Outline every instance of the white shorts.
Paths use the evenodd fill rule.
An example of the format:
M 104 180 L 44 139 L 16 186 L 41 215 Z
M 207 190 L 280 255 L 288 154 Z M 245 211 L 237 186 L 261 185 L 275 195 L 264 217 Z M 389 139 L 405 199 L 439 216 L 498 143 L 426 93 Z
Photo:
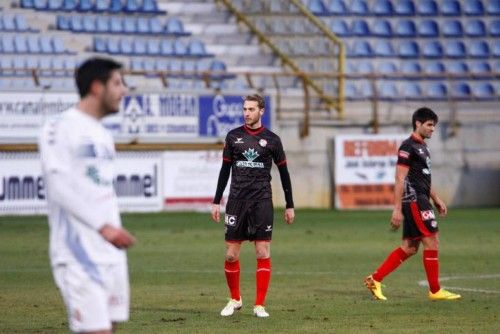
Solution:
M 76 332 L 84 332 L 104 330 L 111 330 L 113 322 L 120 322 L 127 321 L 129 317 L 129 302 L 130 296 L 127 264 L 122 264 L 87 266 L 85 268 L 80 264 L 66 264 L 53 267 L 53 272 L 55 281 L 61 293 L 68 312 L 69 323 L 71 331 Z

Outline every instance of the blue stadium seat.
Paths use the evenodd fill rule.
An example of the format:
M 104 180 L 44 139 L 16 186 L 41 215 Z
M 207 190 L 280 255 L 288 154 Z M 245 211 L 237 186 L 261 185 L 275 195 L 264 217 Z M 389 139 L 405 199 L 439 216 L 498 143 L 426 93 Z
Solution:
M 353 57 L 371 57 L 373 54 L 371 47 L 368 41 L 364 40 L 356 40 L 352 46 L 350 50 L 350 51 L 349 55 Z
M 411 76 L 420 75 L 422 72 L 421 66 L 418 62 L 410 61 L 405 61 L 401 63 L 400 68 L 400 72 L 404 74 L 404 75 Z
M 114 38 L 112 38 L 108 39 L 108 52 L 112 53 L 113 54 L 118 54 L 131 55 L 135 53 L 134 51 L 134 47 L 133 42 L 130 38 L 126 37 L 122 37 L 118 39 Z M 117 47 L 115 52 L 115 47 L 114 43 L 117 42 Z
M 373 66 L 371 61 L 363 61 L 358 64 L 357 71 L 358 74 L 370 74 L 374 72 Z
M 330 15 L 347 15 L 348 12 L 347 9 L 345 2 L 342 0 L 331 0 L 329 3 L 327 10 Z
M 365 80 L 364 80 L 359 84 L 358 85 L 358 90 L 362 98 L 372 98 L 374 95 L 373 86 L 372 88 L 372 83 Z
M 462 37 L 463 35 L 463 30 L 461 22 L 458 20 L 446 20 L 442 25 L 442 35 L 445 37 Z
M 490 55 L 490 50 L 489 46 L 487 42 L 482 40 L 474 40 L 469 43 L 468 44 L 468 56 L 474 58 L 488 58 Z
M 414 3 L 412 0 L 399 0 L 394 7 L 394 11 L 396 15 L 401 16 L 411 16 L 415 15 L 416 11 Z
M 353 62 L 347 62 L 347 63 L 344 70 L 345 72 L 345 74 L 355 74 L 357 70 L 357 67 L 355 63 Z
M 65 70 L 65 75 L 73 77 L 74 75 L 75 70 L 77 67 L 76 59 L 72 57 L 64 57 L 63 60 L 63 67 Z
M 174 51 L 175 55 L 179 56 L 183 56 L 187 55 L 187 47 L 183 41 L 179 39 L 176 39 L 174 42 Z
M 155 63 L 152 61 L 145 60 L 143 64 L 144 64 L 144 70 L 148 72 L 152 72 L 155 71 Z M 146 74 L 146 76 L 151 77 L 157 76 L 156 75 L 149 73 L 150 74 Z
M 162 56 L 171 56 L 175 54 L 174 52 L 174 48 L 172 40 L 164 39 L 160 41 L 160 52 Z
M 16 30 L 16 26 L 14 20 L 14 16 L 10 14 L 4 14 L 0 16 L 0 20 L 3 26 L 3 30 L 6 31 L 14 31 Z
M 372 34 L 373 36 L 382 37 L 392 37 L 392 29 L 390 24 L 389 21 L 380 19 L 382 20 L 377 20 L 373 23 L 372 30 Z
M 417 33 L 415 24 L 413 20 L 401 20 L 396 23 L 396 25 L 394 31 L 396 36 L 401 37 L 415 37 Z
M 141 58 L 134 58 L 130 59 L 130 66 L 129 64 L 130 70 L 135 71 L 143 71 L 144 69 L 143 63 L 143 59 Z
M 492 43 L 493 43 L 492 50 L 492 56 L 496 58 L 499 58 L 500 56 L 500 41 L 498 40 L 493 40 Z
M 82 16 L 78 15 L 74 15 L 70 17 L 70 27 L 71 31 L 76 32 L 81 32 L 83 31 Z
M 33 8 L 36 10 L 46 10 L 48 8 L 47 4 L 47 0 L 33 0 Z
M 128 13 L 132 13 L 139 12 L 141 9 L 141 7 L 138 1 L 136 0 L 126 0 L 124 8 L 124 11 Z
M 464 9 L 463 11 L 465 15 L 474 16 L 480 16 L 484 15 L 484 8 L 483 3 L 479 0 L 465 0 Z
M 430 19 L 428 20 L 423 20 L 418 24 L 418 28 L 417 29 L 419 37 L 438 37 L 439 35 L 439 30 L 438 25 L 435 20 Z
M 158 9 L 157 5 L 156 0 L 143 0 L 142 9 L 143 12 L 148 13 L 157 13 L 159 14 L 164 13 L 164 12 Z
M 39 35 L 28 35 L 27 40 L 28 47 L 29 53 L 36 54 L 43 52 L 41 51 L 40 42 L 38 36 Z
M 422 48 L 422 56 L 426 57 L 427 58 L 441 58 L 443 55 L 443 48 L 440 42 L 438 41 L 429 41 L 424 44 Z
M 318 16 L 327 15 L 327 11 L 325 6 L 323 2 L 320 0 L 309 0 L 307 6 L 310 11 L 314 14 Z
M 424 73 L 431 75 L 434 77 L 441 77 L 446 71 L 444 64 L 441 62 L 430 62 L 424 65 Z
M 483 21 L 479 19 L 475 19 L 473 20 L 469 20 L 465 23 L 465 27 L 464 32 L 465 30 L 465 35 L 469 37 L 481 37 L 486 36 L 486 27 Z
M 391 1 L 387 0 L 376 0 L 372 7 L 372 13 L 378 16 L 392 16 L 394 12 L 394 9 L 392 4 Z
M 489 82 L 478 82 L 473 85 L 472 90 L 474 96 L 479 99 L 492 99 L 497 98 L 495 91 L 495 89 L 491 83 Z
M 399 99 L 400 95 L 397 87 L 394 82 L 388 81 L 380 81 L 378 82 L 377 83 L 377 92 L 379 97 L 384 100 L 392 100 Z
M 21 0 L 21 7 L 23 8 L 27 8 L 29 9 L 34 8 L 34 1 L 32 0 Z
M 70 22 L 68 17 L 63 15 L 58 15 L 56 19 L 56 26 L 58 30 L 70 30 Z
M 496 63 L 495 61 L 494 70 L 496 73 L 500 73 L 500 61 L 497 61 Z
M 466 55 L 466 51 L 464 43 L 461 41 L 447 41 L 445 45 L 445 55 L 450 58 L 464 58 Z
M 31 57 L 27 57 L 26 60 L 26 68 L 29 70 L 38 69 L 39 67 L 39 59 L 37 56 L 33 56 Z
M 119 16 L 111 16 L 109 23 L 109 32 L 114 33 L 121 33 L 123 30 L 123 25 L 122 18 Z
M 14 16 L 14 20 L 15 26 L 17 31 L 25 32 L 26 31 L 32 31 L 35 29 L 31 29 L 28 25 L 26 19 L 27 18 L 23 15 L 17 14 Z
M 396 74 L 398 71 L 396 65 L 392 62 L 381 62 L 383 63 L 379 63 L 377 67 L 377 72 L 382 75 L 387 76 L 394 74 Z
M 108 9 L 109 12 L 116 13 L 122 12 L 123 8 L 122 1 L 120 0 L 110 0 L 109 6 Z
M 392 45 L 391 41 L 385 40 L 379 40 L 375 45 L 374 50 L 374 54 L 379 57 L 392 57 L 396 56 L 396 54 Z
M 370 34 L 370 30 L 366 21 L 362 19 L 358 19 L 360 20 L 353 20 L 351 24 L 351 34 L 355 36 L 369 36 Z
M 206 56 L 208 55 L 205 49 L 205 46 L 201 41 L 197 40 L 191 40 L 188 45 L 187 48 L 187 53 L 191 56 L 201 57 Z
M 495 37 L 499 37 L 500 35 L 500 20 L 491 20 L 489 26 L 489 32 L 490 36 Z
M 63 71 L 64 66 L 63 65 L 63 59 L 59 57 L 53 57 L 51 66 L 52 65 L 51 69 L 53 70 L 53 75 L 56 76 L 61 77 L 65 75 L 65 71 Z
M 486 10 L 489 15 L 500 15 L 500 2 L 497 0 L 489 0 Z
M 72 11 L 76 9 L 78 4 L 77 0 L 64 0 L 62 6 L 62 10 L 67 11 Z
M 160 41 L 157 39 L 148 39 L 147 42 L 147 54 L 155 56 L 158 55 L 160 55 Z
M 452 61 L 446 63 L 446 68 L 447 72 L 453 75 L 458 76 L 464 76 L 468 74 L 469 70 L 468 66 L 465 62 L 459 61 Z
M 415 82 L 408 81 L 403 83 L 402 91 L 402 95 L 407 99 L 411 100 L 415 100 L 422 99 L 423 97 L 422 90 L 419 84 Z
M 351 5 L 349 9 L 351 15 L 356 15 L 365 16 L 369 15 L 369 10 L 366 1 L 362 0 L 352 0 Z
M 461 6 L 458 0 L 444 0 L 441 5 L 441 15 L 446 16 L 460 16 L 461 14 Z
M 53 36 L 51 39 L 52 48 L 53 52 L 54 53 L 58 54 L 67 53 L 66 46 L 65 48 L 64 42 L 60 36 Z
M 120 42 L 118 39 L 114 38 L 108 38 L 106 41 L 106 49 L 107 53 L 114 54 L 120 54 L 121 52 L 121 47 Z M 125 45 L 126 51 L 128 46 L 129 45 Z
M 18 34 L 14 40 L 14 47 L 17 53 L 22 53 L 20 54 L 28 53 L 29 50 L 28 49 L 26 35 L 22 34 Z
M 79 3 L 76 9 L 80 12 L 85 12 L 92 11 L 94 8 L 93 0 L 79 0 Z
M 347 99 L 349 100 L 353 100 L 359 98 L 359 94 L 357 88 L 357 87 L 352 81 L 348 81 L 345 86 L 344 94 Z
M 133 53 L 137 55 L 146 55 L 148 51 L 147 46 L 147 41 L 143 38 L 137 37 L 139 38 L 134 38 L 132 43 L 133 45 Z M 146 63 L 153 63 L 151 62 L 146 62 L 145 65 L 146 68 Z
M 57 11 L 62 9 L 63 1 L 64 0 L 48 0 L 47 7 L 48 10 L 53 11 Z
M 448 91 L 447 87 L 444 83 L 440 82 L 432 82 L 427 85 L 426 94 L 426 96 L 430 99 L 434 99 L 439 100 L 444 99 L 447 97 Z
M 164 32 L 164 27 L 158 18 L 159 17 L 151 17 L 153 18 L 149 18 L 148 22 L 149 26 L 149 32 L 153 34 L 159 34 Z
M 168 19 L 165 25 L 166 32 L 170 34 L 181 35 L 185 34 L 184 28 L 182 23 L 177 17 L 173 17 L 169 19 Z
M 86 15 L 87 16 L 83 16 L 82 27 L 83 27 L 83 31 L 88 32 L 95 32 L 96 30 L 96 24 L 95 17 Z
M 109 24 L 109 18 L 106 16 L 98 15 L 96 19 L 96 32 L 105 33 L 103 32 L 108 32 L 110 31 Z
M 14 57 L 3 55 L 0 58 L 0 74 L 6 76 L 10 76 L 14 75 L 14 72 L 12 71 L 13 65 L 13 61 Z
M 155 68 L 158 72 L 159 71 L 165 72 L 169 70 L 169 64 L 170 64 L 168 60 L 161 58 L 159 58 L 155 60 Z
M 122 21 L 123 33 L 128 34 L 136 34 L 137 32 L 137 20 L 135 17 L 127 16 L 125 17 L 124 17 Z
M 109 6 L 109 2 L 106 0 L 95 0 L 95 4 L 94 11 L 99 12 L 103 12 L 108 11 Z
M 14 53 L 16 52 L 15 48 L 13 35 L 7 35 L 3 34 L 5 35 L 1 35 L 1 40 L 2 52 L 5 53 Z
M 40 45 L 41 52 L 45 54 L 53 54 L 54 52 L 52 41 L 50 37 L 42 35 L 42 36 L 39 37 Z
M 470 68 L 470 72 L 475 75 L 481 75 L 488 74 L 492 72 L 492 69 L 490 65 L 487 61 L 481 61 L 477 62 L 472 62 L 469 67 Z
M 460 82 L 452 84 L 451 89 L 451 95 L 456 99 L 469 99 L 471 96 L 471 90 L 469 84 L 465 82 Z
M 136 28 L 136 33 L 143 34 L 150 34 L 151 32 L 151 28 L 149 20 L 149 18 L 143 17 L 139 17 L 138 19 L 137 17 Z
M 418 44 L 414 41 L 410 40 L 405 40 L 400 42 L 399 46 L 398 51 L 399 56 L 403 58 L 418 58 L 420 53 Z
M 426 16 L 437 16 L 439 12 L 438 7 L 435 1 L 433 0 L 422 0 L 418 2 L 417 8 L 417 12 L 419 15 Z
M 347 24 L 344 20 L 340 19 L 335 19 L 331 21 L 330 26 L 331 31 L 336 35 L 340 37 L 343 37 L 350 36 L 349 28 Z

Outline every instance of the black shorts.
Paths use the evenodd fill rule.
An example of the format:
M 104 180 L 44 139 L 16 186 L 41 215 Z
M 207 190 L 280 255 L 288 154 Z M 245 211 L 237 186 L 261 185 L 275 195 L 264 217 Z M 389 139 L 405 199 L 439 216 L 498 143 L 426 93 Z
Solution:
M 404 218 L 403 227 L 403 239 L 419 239 L 431 236 L 438 232 L 438 226 L 432 205 L 426 196 L 418 196 L 416 201 L 407 202 L 403 202 L 402 209 Z
M 274 213 L 272 199 L 266 199 L 257 201 L 239 200 L 229 199 L 226 207 L 225 220 L 225 241 L 245 241 L 243 240 L 257 241 L 272 240 L 273 219 Z

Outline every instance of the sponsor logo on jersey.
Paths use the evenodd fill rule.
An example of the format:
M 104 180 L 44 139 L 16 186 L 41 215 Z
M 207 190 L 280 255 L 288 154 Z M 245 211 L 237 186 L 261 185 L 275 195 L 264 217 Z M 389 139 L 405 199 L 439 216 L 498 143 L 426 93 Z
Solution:
M 423 170 L 422 168 L 422 173 L 428 175 L 432 174 L 431 173 L 429 169 L 428 168 L 424 168 Z
M 259 141 L 259 145 L 263 147 L 266 147 L 267 145 L 267 141 L 264 139 L 260 139 Z
M 407 159 L 409 158 L 409 153 L 405 151 L 400 150 L 398 153 L 398 156 L 402 158 Z
M 264 163 L 260 162 L 256 162 L 252 161 L 254 160 L 260 155 L 252 148 L 250 148 L 245 151 L 244 150 L 243 156 L 248 160 L 246 161 L 237 161 L 236 164 L 237 167 L 250 168 L 264 168 Z
M 225 225 L 228 226 L 235 226 L 237 221 L 237 216 L 233 215 L 231 215 L 225 214 Z
M 424 221 L 426 220 L 435 219 L 435 215 L 433 211 L 434 210 L 427 210 L 425 211 L 421 211 L 421 216 Z
M 267 227 L 265 231 L 268 232 L 272 231 L 272 225 L 267 225 Z
M 424 154 L 424 152 L 422 148 L 418 148 L 419 155 L 420 154 Z
M 237 144 L 241 144 L 244 143 L 242 139 L 244 138 L 237 138 L 237 140 L 233 143 Z
M 431 223 L 431 226 L 434 228 L 438 227 L 437 226 L 437 221 L 433 220 Z

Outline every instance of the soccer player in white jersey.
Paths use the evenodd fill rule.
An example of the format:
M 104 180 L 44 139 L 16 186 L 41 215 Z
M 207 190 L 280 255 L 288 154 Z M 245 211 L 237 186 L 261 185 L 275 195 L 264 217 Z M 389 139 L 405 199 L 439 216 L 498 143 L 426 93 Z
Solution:
M 67 309 L 70 329 L 77 333 L 112 333 L 116 323 L 129 320 L 129 287 L 126 249 L 135 242 L 134 237 L 122 227 L 113 182 L 113 163 L 115 152 L 113 139 L 101 123 L 101 117 L 118 112 L 120 101 L 127 91 L 122 78 L 121 65 L 110 59 L 93 58 L 84 62 L 76 71 L 75 78 L 81 99 L 76 106 L 47 121 L 42 130 L 39 140 L 42 169 L 47 191 L 48 215 L 50 230 L 50 260 L 55 281 L 60 291 Z

